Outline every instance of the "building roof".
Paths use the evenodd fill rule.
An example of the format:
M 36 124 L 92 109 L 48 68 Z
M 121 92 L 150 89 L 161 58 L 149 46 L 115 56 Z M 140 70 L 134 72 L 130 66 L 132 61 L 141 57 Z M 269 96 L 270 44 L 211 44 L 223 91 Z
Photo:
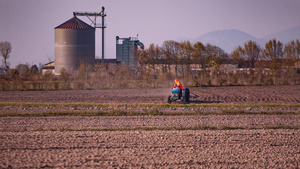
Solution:
M 45 66 L 54 66 L 55 62 L 56 61 L 52 61 L 50 62 L 45 64 Z
M 57 29 L 59 28 L 60 29 L 95 29 L 95 28 L 89 25 L 81 20 L 74 16 L 74 17 L 65 22 L 60 25 L 54 28 Z
M 51 61 L 53 62 L 46 63 L 42 68 L 43 70 L 48 69 L 54 69 L 55 68 L 54 65 L 55 61 Z

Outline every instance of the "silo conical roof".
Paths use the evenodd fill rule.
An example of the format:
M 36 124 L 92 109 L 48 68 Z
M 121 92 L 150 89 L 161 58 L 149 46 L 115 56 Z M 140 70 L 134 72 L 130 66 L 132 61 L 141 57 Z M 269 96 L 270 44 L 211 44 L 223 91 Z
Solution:
M 65 22 L 60 25 L 54 28 L 57 29 L 59 28 L 60 29 L 93 29 L 95 28 L 91 26 L 81 20 L 74 16 L 74 17 Z

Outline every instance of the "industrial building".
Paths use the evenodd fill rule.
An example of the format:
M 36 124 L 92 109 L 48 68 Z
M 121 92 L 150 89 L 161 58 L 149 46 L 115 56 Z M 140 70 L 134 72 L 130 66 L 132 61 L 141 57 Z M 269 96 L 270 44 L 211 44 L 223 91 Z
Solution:
M 122 63 L 122 62 L 126 65 L 128 65 L 130 69 L 135 69 L 137 65 L 137 51 L 139 45 L 143 50 L 144 48 L 144 47 L 143 43 L 138 40 L 138 39 L 133 37 L 125 38 L 120 38 L 118 35 L 116 38 L 116 55 L 117 62 Z
M 69 72 L 71 72 L 79 67 L 80 63 L 94 64 L 95 60 L 95 28 L 87 24 L 74 16 L 74 17 L 60 25 L 55 28 L 55 71 L 54 71 L 56 75 L 59 75 L 62 68 Z
M 42 71 L 43 74 L 47 73 L 53 73 L 56 75 L 60 75 L 61 70 L 64 69 L 68 72 L 72 73 L 73 71 L 78 70 L 81 63 L 92 65 L 107 64 L 113 64 L 117 65 L 122 63 L 127 66 L 132 70 L 136 69 L 137 61 L 137 54 L 138 46 L 144 50 L 144 45 L 135 37 L 124 38 L 116 37 L 116 59 L 108 59 L 104 58 L 104 28 L 107 28 L 104 24 L 104 18 L 106 15 L 104 12 L 105 7 L 102 7 L 102 11 L 97 13 L 77 12 L 73 12 L 74 16 L 70 19 L 65 22 L 54 28 L 55 36 L 55 60 L 45 65 Z M 102 28 L 102 59 L 95 59 L 95 34 L 96 28 Z M 77 16 L 88 16 L 86 17 L 96 16 L 92 23 L 94 27 L 80 20 Z M 102 24 L 99 25 L 96 21 L 97 16 L 102 16 Z

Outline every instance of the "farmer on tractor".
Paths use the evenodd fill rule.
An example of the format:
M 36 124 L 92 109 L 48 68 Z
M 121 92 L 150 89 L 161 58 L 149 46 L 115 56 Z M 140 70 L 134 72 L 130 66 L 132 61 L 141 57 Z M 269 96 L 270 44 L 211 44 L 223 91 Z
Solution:
M 179 95 L 180 93 L 180 97 L 182 94 L 183 87 L 181 83 L 181 82 L 176 79 L 175 80 L 174 89 L 176 90 L 180 90 Z
M 183 88 L 182 84 L 176 79 L 175 78 L 175 83 L 173 89 L 171 91 L 171 95 L 168 96 L 167 101 L 168 103 L 175 102 L 178 100 L 182 100 L 180 101 L 185 104 L 190 103 L 190 93 L 188 88 Z

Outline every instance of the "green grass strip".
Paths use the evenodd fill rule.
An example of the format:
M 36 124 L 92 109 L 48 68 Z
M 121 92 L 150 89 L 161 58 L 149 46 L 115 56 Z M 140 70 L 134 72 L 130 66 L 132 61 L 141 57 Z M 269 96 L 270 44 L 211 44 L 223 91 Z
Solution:
M 186 105 L 180 104 L 157 104 L 153 103 L 149 104 L 144 103 L 140 104 L 134 103 L 130 104 L 126 104 L 120 103 L 121 104 L 111 103 L 113 104 L 105 103 L 43 103 L 21 102 L 0 102 L 0 109 L 3 109 L 0 113 L 0 117 L 35 117 L 58 116 L 130 116 L 153 115 L 163 115 L 167 116 L 184 115 L 210 115 L 214 114 L 219 115 L 235 115 L 252 114 L 256 114 L 279 115 L 279 114 L 288 115 L 292 114 L 296 115 L 300 115 L 300 111 L 282 111 L 272 110 L 272 108 L 298 108 L 300 104 L 248 104 L 244 105 L 238 104 L 190 104 Z M 214 111 L 212 110 L 200 110 L 206 107 L 213 107 L 222 108 L 219 110 Z M 263 108 L 270 109 L 270 111 L 250 111 L 254 108 Z M 15 110 L 15 112 L 10 111 L 6 111 L 6 108 L 20 108 L 20 110 Z M 39 108 L 34 111 L 41 111 L 39 112 L 30 112 L 30 110 L 25 110 L 31 108 Z M 181 111 L 177 108 L 188 108 L 190 109 Z M 57 108 L 61 108 L 64 110 L 55 110 Z M 230 108 L 234 108 L 234 110 L 230 110 Z M 162 109 L 160 108 L 168 108 L 166 109 Z M 53 108 L 54 110 L 50 110 Z M 84 110 L 80 109 L 83 108 Z

